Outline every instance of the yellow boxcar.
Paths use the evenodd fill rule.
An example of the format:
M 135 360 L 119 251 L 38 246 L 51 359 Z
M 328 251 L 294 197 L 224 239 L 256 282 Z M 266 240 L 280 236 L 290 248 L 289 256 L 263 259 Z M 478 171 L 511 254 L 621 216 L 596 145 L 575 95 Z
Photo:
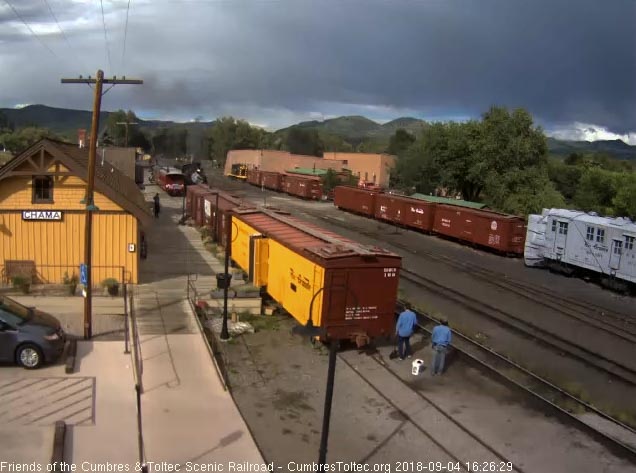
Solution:
M 375 337 L 391 335 L 394 330 L 396 302 L 401 258 L 397 255 L 378 248 L 369 248 L 288 216 L 262 211 L 252 211 L 233 216 L 233 226 L 236 232 L 233 236 L 232 251 L 234 260 L 251 275 L 260 275 L 253 278 L 256 285 L 266 285 L 267 293 L 278 302 L 301 324 L 307 324 L 310 318 L 313 325 L 323 328 L 323 337 L 355 340 L 360 343 Z

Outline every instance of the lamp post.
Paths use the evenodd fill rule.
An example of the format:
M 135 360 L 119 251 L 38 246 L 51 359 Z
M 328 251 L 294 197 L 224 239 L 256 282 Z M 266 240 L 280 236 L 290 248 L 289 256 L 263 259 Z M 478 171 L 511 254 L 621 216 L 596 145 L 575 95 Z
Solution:
M 228 312 L 227 308 L 228 302 L 228 294 L 231 277 L 228 273 L 231 248 L 231 236 L 232 232 L 231 215 L 231 211 L 229 211 L 225 214 L 226 232 L 224 273 L 224 303 L 222 325 L 220 336 L 221 340 L 227 340 L 230 338 L 228 330 Z
M 326 338 L 329 345 L 329 356 L 326 387 L 323 414 L 323 420 L 318 465 L 325 465 L 328 445 L 331 411 L 335 378 L 335 372 L 337 356 L 337 352 L 339 345 L 339 340 L 334 338 L 330 338 L 323 328 L 314 326 L 311 315 L 313 303 L 313 298 L 310 307 L 310 316 L 305 326 L 296 326 L 292 328 L 292 333 L 303 336 L 308 336 L 311 338 L 319 336 Z M 314 299 L 318 294 L 316 292 Z

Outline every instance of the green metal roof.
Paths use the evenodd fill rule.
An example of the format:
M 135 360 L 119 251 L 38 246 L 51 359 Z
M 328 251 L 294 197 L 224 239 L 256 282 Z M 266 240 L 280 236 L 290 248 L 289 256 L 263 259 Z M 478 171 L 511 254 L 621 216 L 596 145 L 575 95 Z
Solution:
M 284 171 L 288 173 L 299 174 L 309 175 L 320 176 L 324 176 L 327 172 L 328 171 L 323 169 L 301 168 L 297 168 L 290 170 L 288 170 Z
M 453 205 L 471 208 L 478 209 L 483 209 L 487 207 L 486 204 L 474 202 L 442 197 L 427 195 L 419 193 L 412 194 L 410 197 L 431 202 L 443 204 Z

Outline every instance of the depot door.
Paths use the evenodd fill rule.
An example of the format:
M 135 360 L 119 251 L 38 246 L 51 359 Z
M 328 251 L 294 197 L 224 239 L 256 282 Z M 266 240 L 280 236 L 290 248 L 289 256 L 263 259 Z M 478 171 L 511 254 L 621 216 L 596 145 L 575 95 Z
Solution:
M 610 262 L 609 264 L 611 269 L 616 270 L 620 269 L 620 264 L 622 253 L 623 242 L 617 239 L 613 239 L 612 241 L 610 257 Z

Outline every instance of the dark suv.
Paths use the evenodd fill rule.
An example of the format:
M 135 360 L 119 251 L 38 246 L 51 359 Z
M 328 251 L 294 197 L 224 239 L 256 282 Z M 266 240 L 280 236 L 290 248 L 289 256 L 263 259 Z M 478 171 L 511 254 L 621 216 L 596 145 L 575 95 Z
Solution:
M 26 307 L 12 299 L 5 296 L 0 298 L 0 362 L 7 362 L 16 363 L 28 369 L 34 369 L 40 367 L 43 363 L 55 361 L 63 351 L 66 338 L 59 321 L 51 315 L 30 307 Z

